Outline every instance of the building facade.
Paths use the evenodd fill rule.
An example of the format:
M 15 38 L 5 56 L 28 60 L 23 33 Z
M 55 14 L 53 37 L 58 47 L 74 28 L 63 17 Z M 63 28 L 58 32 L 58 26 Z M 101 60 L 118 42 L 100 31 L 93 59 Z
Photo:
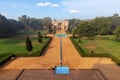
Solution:
M 68 30 L 69 23 L 68 20 L 53 20 L 52 23 L 53 27 L 52 25 L 52 28 L 58 30 L 59 29 L 64 30 Z

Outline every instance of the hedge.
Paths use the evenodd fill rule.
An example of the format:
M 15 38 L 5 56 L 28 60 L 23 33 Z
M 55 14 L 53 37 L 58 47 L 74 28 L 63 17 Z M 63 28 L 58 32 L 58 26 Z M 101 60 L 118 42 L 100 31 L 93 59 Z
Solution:
M 50 43 L 52 39 L 52 37 L 49 37 L 49 39 L 48 43 L 44 44 L 46 45 L 41 48 L 39 56 L 43 55 L 45 50 Z
M 2 66 L 3 65 L 13 57 L 17 57 L 13 55 L 7 55 L 4 59 L 4 60 L 0 62 L 0 66 Z

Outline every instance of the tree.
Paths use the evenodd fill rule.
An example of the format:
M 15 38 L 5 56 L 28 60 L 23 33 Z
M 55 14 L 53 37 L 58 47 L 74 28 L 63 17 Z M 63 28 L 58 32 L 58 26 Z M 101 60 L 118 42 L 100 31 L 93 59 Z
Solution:
M 119 17 L 119 15 L 120 14 L 116 13 L 112 16 L 115 17 Z
M 15 29 L 15 31 L 23 30 L 25 28 L 24 25 L 23 25 L 19 22 L 13 19 L 8 19 L 9 24 Z
M 42 21 L 43 23 L 43 27 L 44 25 L 47 29 L 51 27 L 52 25 L 51 21 L 52 23 L 52 21 L 50 17 L 45 17 L 45 19 L 44 17 Z
M 113 33 L 116 28 L 116 27 L 120 25 L 120 19 L 119 14 L 115 13 L 117 14 L 115 14 L 107 19 L 110 19 L 112 23 L 111 31 L 112 35 Z
M 114 36 L 117 38 L 115 39 L 120 41 L 120 26 L 118 26 L 114 31 Z
M 26 26 L 28 26 L 29 22 L 29 17 L 25 16 L 27 15 L 23 15 L 20 17 L 18 17 L 18 21 L 19 21 L 25 25 Z
M 32 45 L 31 41 L 27 35 L 26 42 L 26 49 L 30 52 L 31 52 L 33 48 Z
M 40 26 L 39 19 L 34 18 L 30 18 L 29 21 L 29 25 L 32 29 L 37 30 L 35 29 L 40 29 L 41 27 Z
M 92 24 L 96 29 L 97 34 L 100 35 L 105 35 L 109 34 L 111 30 L 112 24 L 111 20 L 107 19 L 109 18 L 102 17 L 98 18 L 98 17 L 93 20 L 93 24 Z
M 10 34 L 15 32 L 15 29 L 12 27 L 7 19 L 7 18 L 0 14 L 0 33 L 4 34 L 9 33 Z
M 68 27 L 68 32 L 71 33 L 72 33 L 72 28 Z
M 74 27 L 76 27 L 79 23 L 80 25 L 81 20 L 79 19 L 70 19 L 69 22 L 69 26 Z
M 30 18 L 25 15 L 20 16 L 22 17 L 18 17 L 18 21 L 24 25 L 26 30 L 29 30 L 30 29 L 29 24 L 29 22 Z
M 81 24 L 77 26 L 76 31 L 80 38 L 85 37 L 86 37 L 90 38 L 95 36 L 95 29 L 92 25 L 92 23 L 87 21 L 84 21 L 80 23 Z
M 28 16 L 24 15 L 18 18 L 20 20 L 17 20 L 25 26 L 25 30 L 32 30 L 30 29 L 34 30 L 43 29 L 43 26 L 50 25 L 47 23 L 49 23 L 51 19 L 49 18 L 40 19 L 27 17 Z
M 43 26 L 43 20 L 42 19 L 38 19 L 39 23 L 39 28 L 43 29 L 44 24 Z
M 70 19 L 68 20 L 69 22 L 68 32 L 72 33 L 72 28 L 73 30 L 76 26 L 77 28 L 77 25 L 79 25 L 81 21 L 80 19 Z
M 38 32 L 38 42 L 41 43 L 42 43 L 42 37 L 41 32 Z

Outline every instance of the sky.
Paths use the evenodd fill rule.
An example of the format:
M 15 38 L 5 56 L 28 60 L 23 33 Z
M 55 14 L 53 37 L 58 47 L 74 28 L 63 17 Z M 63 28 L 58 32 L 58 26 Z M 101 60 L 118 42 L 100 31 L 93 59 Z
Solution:
M 26 15 L 30 17 L 41 18 L 47 17 L 51 17 L 53 19 L 61 20 L 74 18 L 83 19 L 92 19 L 96 17 L 100 17 L 104 16 L 106 17 L 111 16 L 116 13 L 120 14 L 120 0 L 0 0 L 0 14 L 4 15 L 5 16 L 10 19 L 15 19 L 17 20 L 19 16 Z

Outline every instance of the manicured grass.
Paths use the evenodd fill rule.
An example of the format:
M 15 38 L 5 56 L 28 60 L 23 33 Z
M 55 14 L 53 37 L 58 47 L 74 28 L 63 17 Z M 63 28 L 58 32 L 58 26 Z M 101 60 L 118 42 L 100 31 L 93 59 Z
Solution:
M 38 32 L 37 33 L 35 32 L 30 33 L 30 31 L 28 35 L 27 31 L 26 34 L 24 31 L 25 34 L 22 33 L 21 35 L 21 33 L 13 37 L 0 39 L 0 62 L 4 61 L 6 58 L 12 55 L 19 56 L 39 56 L 44 47 L 45 45 L 46 47 L 46 45 L 50 39 L 51 38 L 43 38 L 43 42 L 41 43 L 40 44 L 37 40 L 37 36 Z M 25 44 L 26 36 L 29 35 L 31 41 L 32 41 L 33 48 L 34 49 L 30 52 L 27 51 L 25 46 L 27 46 Z
M 83 43 L 79 43 L 77 39 L 76 39 L 80 47 L 81 46 L 85 51 L 85 53 L 90 54 L 92 49 L 96 54 L 104 53 L 108 53 L 107 49 L 106 51 L 105 49 L 102 45 L 102 43 L 100 46 L 99 42 L 106 41 L 108 40 L 90 40 L 82 39 L 81 42 Z
M 106 57 L 108 53 L 108 57 L 110 57 L 114 59 L 115 59 L 115 60 L 119 65 L 120 63 L 120 42 L 116 41 L 115 40 L 113 36 L 104 36 L 100 37 L 98 39 L 98 37 L 93 40 L 85 39 L 81 39 L 81 41 L 80 43 L 78 38 L 71 38 L 71 39 L 75 46 L 79 46 L 79 49 L 83 50 L 81 51 L 83 52 L 79 51 L 82 56 L 92 56 L 90 57 L 94 56 L 98 56 L 97 57 L 101 56 L 104 57 L 105 56 Z M 94 54 L 91 53 L 92 50 Z

